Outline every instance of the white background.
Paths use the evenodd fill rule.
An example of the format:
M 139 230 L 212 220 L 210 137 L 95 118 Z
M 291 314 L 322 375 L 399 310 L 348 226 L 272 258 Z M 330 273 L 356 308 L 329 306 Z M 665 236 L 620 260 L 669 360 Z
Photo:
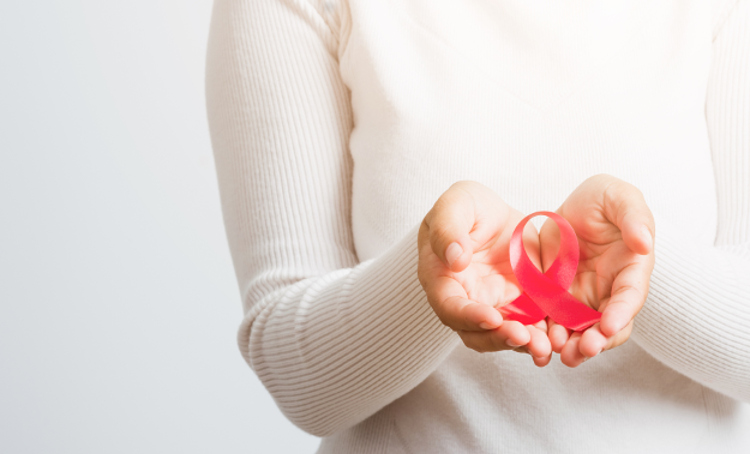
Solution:
M 211 1 L 137 0 L 118 2 L 95 0 L 27 0 L 0 2 L 0 453 L 312 453 L 319 441 L 287 423 L 238 352 L 234 337 L 241 318 L 241 305 L 224 234 L 204 106 L 204 65 Z

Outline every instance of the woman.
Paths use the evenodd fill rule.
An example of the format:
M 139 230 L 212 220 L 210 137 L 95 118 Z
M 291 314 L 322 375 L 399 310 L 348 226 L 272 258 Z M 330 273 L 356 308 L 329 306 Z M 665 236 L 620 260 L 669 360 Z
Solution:
M 738 422 L 742 403 L 750 399 L 750 182 L 750 4 L 747 0 L 654 2 L 497 2 L 321 0 L 216 0 L 206 73 L 208 108 L 226 225 L 246 313 L 238 335 L 241 351 L 288 418 L 306 431 L 324 437 L 319 452 L 673 452 L 746 449 Z M 577 335 L 546 321 L 527 327 L 500 317 L 498 309 L 521 293 L 507 266 L 507 238 L 523 214 L 554 208 L 576 228 L 583 258 L 571 291 L 579 299 L 603 311 L 602 322 Z M 537 265 L 548 268 L 557 250 L 556 228 L 548 222 L 539 231 L 525 229 L 526 249 Z

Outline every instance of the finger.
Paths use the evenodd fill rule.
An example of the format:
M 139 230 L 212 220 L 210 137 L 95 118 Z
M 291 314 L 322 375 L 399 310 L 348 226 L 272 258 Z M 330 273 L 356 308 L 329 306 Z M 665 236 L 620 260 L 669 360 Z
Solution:
M 635 323 L 631 321 L 625 328 L 609 339 L 607 344 L 602 351 L 610 350 L 619 346 L 625 343 L 630 337 L 634 324 Z
M 503 323 L 502 315 L 493 307 L 470 300 L 467 296 L 464 289 L 459 282 L 449 277 L 443 276 L 436 279 L 432 285 L 427 286 L 426 293 L 434 311 L 443 324 L 457 331 L 479 331 L 495 329 Z
M 466 268 L 471 261 L 473 250 L 470 234 L 476 218 L 475 204 L 470 192 L 464 189 L 459 185 L 454 185 L 439 198 L 424 220 L 429 232 L 429 241 L 434 254 L 450 269 L 455 272 L 459 272 Z
M 621 180 L 614 179 L 607 186 L 604 192 L 604 206 L 605 216 L 618 227 L 622 234 L 623 240 L 628 248 L 633 252 L 643 255 L 651 253 L 653 249 L 655 234 L 655 223 L 651 212 L 642 193 L 634 186 Z
M 552 357 L 553 356 L 549 355 L 541 358 L 533 357 L 532 358 L 535 365 L 541 368 L 547 366 L 550 362 Z
M 561 362 L 567 366 L 573 368 L 579 366 L 586 358 L 584 355 L 580 353 L 579 345 L 581 337 L 581 333 L 575 331 L 570 337 L 570 338 L 561 351 L 560 356 Z
M 503 325 L 493 331 L 502 339 L 504 339 L 504 343 L 511 348 L 516 348 L 524 346 L 527 346 L 531 339 L 528 329 L 522 324 L 516 321 L 504 321 Z
M 479 352 L 490 352 L 515 349 L 526 346 L 531 339 L 528 331 L 523 325 L 518 322 L 512 321 L 507 321 L 498 328 L 494 330 L 480 332 L 474 331 L 459 331 L 458 333 L 465 345 L 470 348 Z
M 598 324 L 593 326 L 582 333 L 581 339 L 579 343 L 579 352 L 585 357 L 590 358 L 596 356 L 604 351 L 610 350 L 619 346 L 626 342 L 629 338 L 633 327 L 633 322 L 630 322 L 625 328 L 613 336 L 608 338 L 601 332 Z
M 547 338 L 548 326 L 546 319 L 531 326 L 526 325 L 528 329 L 537 331 L 544 338 L 540 341 L 547 345 L 541 349 L 537 347 L 531 348 L 527 345 L 527 351 L 532 357 L 534 364 L 538 367 L 544 367 L 550 363 L 552 356 L 552 352 L 548 337 Z M 535 342 L 533 333 L 529 345 Z M 537 341 L 538 345 L 543 345 L 538 341 Z
M 613 336 L 631 322 L 642 307 L 648 294 L 650 274 L 653 267 L 653 261 L 641 256 L 641 259 L 631 263 L 618 273 L 613 282 L 610 298 L 603 304 L 600 328 L 603 334 L 608 337 Z
M 571 331 L 570 332 L 567 328 L 552 321 L 549 322 L 548 335 L 552 350 L 557 353 L 561 353 L 562 350 L 567 341 L 569 340 Z
M 529 343 L 525 345 L 527 350 L 534 358 L 544 358 L 550 356 L 552 352 L 551 344 L 546 332 L 534 326 L 528 325 L 526 327 L 529 333 L 530 337 Z
M 610 340 L 601 332 L 600 325 L 597 323 L 584 331 L 581 335 L 581 338 L 579 342 L 579 351 L 584 357 L 591 358 L 596 356 L 602 352 L 606 347 L 610 346 Z
M 641 255 L 646 255 L 652 252 L 655 239 L 653 218 L 645 219 L 645 214 L 629 211 L 619 226 L 623 236 L 623 240 L 630 250 Z M 646 207 L 649 217 L 651 211 Z

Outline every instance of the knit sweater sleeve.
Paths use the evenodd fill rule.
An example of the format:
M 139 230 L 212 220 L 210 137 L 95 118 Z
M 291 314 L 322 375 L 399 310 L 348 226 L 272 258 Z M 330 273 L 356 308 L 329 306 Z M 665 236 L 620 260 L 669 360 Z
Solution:
M 718 229 L 714 247 L 700 247 L 681 234 L 679 225 L 657 225 L 656 265 L 652 275 L 650 297 L 636 320 L 634 339 L 653 356 L 669 366 L 704 385 L 739 400 L 750 401 L 750 266 L 750 1 L 741 0 L 737 3 L 714 40 L 713 58 L 707 94 L 706 115 L 716 179 L 718 202 Z
M 301 429 L 322 437 L 360 422 L 422 382 L 458 344 L 458 337 L 440 323 L 431 309 L 417 279 L 417 227 L 377 258 L 359 263 L 353 244 L 350 215 L 352 164 L 347 145 L 353 121 L 348 91 L 340 76 L 337 59 L 339 19 L 329 3 L 303 0 L 216 0 L 213 12 L 207 62 L 207 108 L 227 234 L 246 313 L 238 334 L 240 350 L 286 416 Z

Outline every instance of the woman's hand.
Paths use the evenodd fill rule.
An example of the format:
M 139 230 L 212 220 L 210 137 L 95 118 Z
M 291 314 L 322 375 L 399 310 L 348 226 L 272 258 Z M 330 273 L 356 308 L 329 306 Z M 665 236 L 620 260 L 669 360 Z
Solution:
M 581 333 L 572 333 L 562 326 L 550 321 L 548 333 L 553 350 L 560 353 L 562 362 L 571 367 L 579 366 L 585 359 L 595 356 L 602 351 L 621 345 L 629 338 L 633 325 L 633 319 L 642 307 L 648 293 L 650 276 L 654 265 L 654 220 L 641 192 L 632 185 L 608 175 L 597 175 L 585 181 L 570 195 L 557 212 L 572 225 L 578 238 L 580 250 L 580 260 L 576 276 L 570 290 L 576 298 L 602 313 L 601 321 Z M 540 234 L 542 261 L 546 269 L 553 263 L 559 244 L 559 231 L 554 223 L 549 220 L 543 225 Z
M 536 365 L 543 366 L 549 363 L 552 352 L 545 320 L 529 327 L 515 321 L 504 320 L 497 309 L 512 301 L 522 293 L 509 262 L 509 242 L 514 228 L 523 217 L 521 213 L 510 207 L 494 192 L 479 183 L 466 181 L 454 184 L 439 199 L 424 219 L 419 232 L 419 278 L 434 311 L 443 323 L 457 332 L 466 346 L 480 352 L 497 351 L 511 349 L 528 353 L 532 356 Z M 536 229 L 529 223 L 524 232 L 524 242 L 530 258 L 538 267 L 540 263 L 539 238 Z

